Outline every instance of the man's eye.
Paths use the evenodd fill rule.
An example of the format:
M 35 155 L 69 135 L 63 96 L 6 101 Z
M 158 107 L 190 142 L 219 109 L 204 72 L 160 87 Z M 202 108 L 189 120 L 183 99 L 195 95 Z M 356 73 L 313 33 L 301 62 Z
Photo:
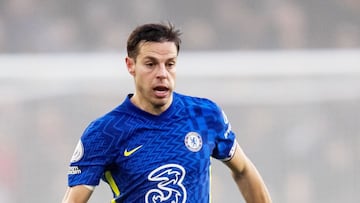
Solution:
M 170 67 L 174 67 L 175 65 L 175 63 L 171 62 L 172 63 L 168 63 L 167 66 Z

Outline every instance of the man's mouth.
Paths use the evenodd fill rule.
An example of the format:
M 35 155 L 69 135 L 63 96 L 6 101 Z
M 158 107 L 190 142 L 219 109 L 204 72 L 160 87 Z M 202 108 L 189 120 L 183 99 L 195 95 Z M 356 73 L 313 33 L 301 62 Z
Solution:
M 155 94 L 155 96 L 160 97 L 166 97 L 168 94 L 169 90 L 170 89 L 164 86 L 158 86 L 153 89 Z

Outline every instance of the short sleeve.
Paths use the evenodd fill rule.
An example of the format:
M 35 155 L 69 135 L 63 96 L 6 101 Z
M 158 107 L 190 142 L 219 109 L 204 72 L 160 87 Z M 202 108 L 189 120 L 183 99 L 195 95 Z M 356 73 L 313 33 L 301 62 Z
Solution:
M 86 184 L 84 185 L 98 185 L 102 176 L 103 176 L 106 167 L 111 161 L 114 153 L 111 152 L 114 140 L 113 140 L 112 136 L 105 133 L 101 130 L 101 125 L 96 125 L 99 124 L 95 122 L 90 124 L 81 137 L 76 147 L 73 155 L 71 159 L 68 174 L 68 184 L 71 188 L 71 186 Z
M 217 130 L 217 134 L 215 138 L 215 147 L 212 154 L 212 157 L 224 161 L 231 159 L 234 154 L 235 149 L 236 145 L 236 138 L 235 134 L 232 130 L 231 125 L 224 111 L 222 111 L 218 106 L 218 113 L 216 121 L 214 125 L 216 126 Z

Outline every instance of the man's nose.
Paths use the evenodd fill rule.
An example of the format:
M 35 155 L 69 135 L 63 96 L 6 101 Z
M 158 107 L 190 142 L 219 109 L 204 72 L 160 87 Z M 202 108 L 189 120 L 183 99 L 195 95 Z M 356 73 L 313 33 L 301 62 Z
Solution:
M 168 73 L 167 69 L 165 64 L 159 64 L 158 70 L 157 73 L 157 77 L 162 78 L 166 78 Z

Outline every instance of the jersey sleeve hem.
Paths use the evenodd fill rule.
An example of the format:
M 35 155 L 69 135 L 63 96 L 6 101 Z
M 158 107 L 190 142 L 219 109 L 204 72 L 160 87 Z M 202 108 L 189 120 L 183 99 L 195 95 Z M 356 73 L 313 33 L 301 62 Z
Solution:
M 236 140 L 235 140 L 232 147 L 231 148 L 230 153 L 229 151 L 229 156 L 227 158 L 221 159 L 220 160 L 224 162 L 230 161 L 233 157 L 235 153 L 237 145 L 238 145 Z

